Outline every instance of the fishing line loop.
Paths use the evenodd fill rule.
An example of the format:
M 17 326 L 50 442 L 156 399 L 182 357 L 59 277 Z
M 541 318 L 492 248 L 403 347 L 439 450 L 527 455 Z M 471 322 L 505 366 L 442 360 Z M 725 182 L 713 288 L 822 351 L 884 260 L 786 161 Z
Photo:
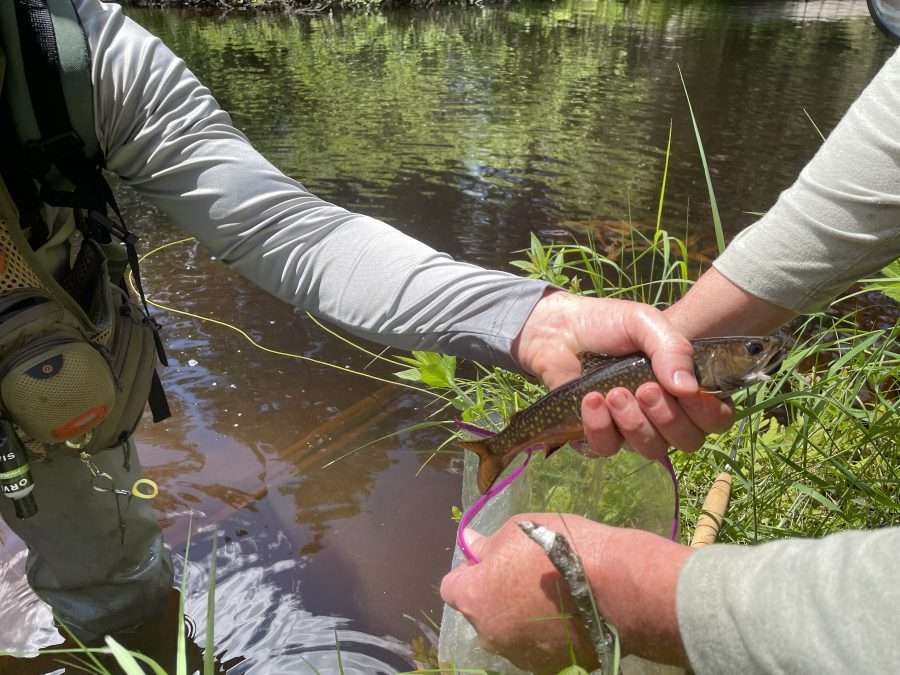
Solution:
M 146 297 L 147 303 L 157 309 L 227 328 L 237 333 L 258 350 L 278 356 L 300 360 L 317 365 L 347 372 L 381 382 L 413 390 L 449 402 L 446 397 L 429 390 L 400 382 L 380 377 L 361 371 L 351 370 L 347 367 L 301 354 L 273 349 L 261 344 L 255 340 L 243 329 L 228 322 L 168 306 Z M 149 251 L 139 258 L 140 263 L 166 249 L 174 246 L 197 241 L 196 237 L 187 237 L 162 244 Z M 130 290 L 136 294 L 137 290 L 133 273 L 129 268 L 126 279 Z M 357 345 L 336 334 L 331 333 L 356 348 L 372 356 L 377 356 Z M 307 316 L 321 327 L 317 320 L 307 311 Z

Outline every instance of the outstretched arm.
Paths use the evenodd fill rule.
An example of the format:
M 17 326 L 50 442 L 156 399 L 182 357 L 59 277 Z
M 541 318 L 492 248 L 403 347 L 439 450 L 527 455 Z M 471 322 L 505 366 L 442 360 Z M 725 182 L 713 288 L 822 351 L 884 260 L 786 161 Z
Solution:
M 256 151 L 185 64 L 158 39 L 124 16 L 116 5 L 103 5 L 95 0 L 77 0 L 91 48 L 98 137 L 107 159 L 107 167 L 161 208 L 184 230 L 194 235 L 220 259 L 275 296 L 327 318 L 353 334 L 399 348 L 440 351 L 530 372 L 554 387 L 577 375 L 576 351 L 649 352 L 665 390 L 691 399 L 683 407 L 669 394 L 658 393 L 653 411 L 645 416 L 629 393 L 610 396 L 611 414 L 603 398 L 586 398 L 585 423 L 597 452 L 614 453 L 624 437 L 643 453 L 659 456 L 670 443 L 690 450 L 698 447 L 705 432 L 723 427 L 731 417 L 728 408 L 711 401 L 697 402 L 687 344 L 656 311 L 635 304 L 580 298 L 549 290 L 548 284 L 456 261 L 376 219 L 351 212 L 320 199 L 272 165 Z

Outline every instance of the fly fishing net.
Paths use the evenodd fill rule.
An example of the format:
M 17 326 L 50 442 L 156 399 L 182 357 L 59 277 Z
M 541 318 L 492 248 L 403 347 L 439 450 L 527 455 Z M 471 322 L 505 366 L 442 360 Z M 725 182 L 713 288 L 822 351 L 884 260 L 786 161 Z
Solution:
M 672 530 L 675 489 L 669 473 L 661 463 L 646 459 L 632 452 L 620 452 L 611 458 L 588 458 L 567 446 L 547 458 L 536 452 L 521 477 L 487 503 L 468 525 L 485 536 L 494 533 L 512 515 L 529 512 L 574 513 L 608 525 L 637 528 L 669 537 Z M 439 645 L 439 662 L 461 669 L 481 669 L 515 675 L 523 673 L 508 661 L 481 648 L 474 630 L 459 612 L 445 605 L 441 626 Z M 473 453 L 466 453 L 462 493 L 463 507 L 468 508 L 479 496 L 477 485 L 477 459 Z M 622 672 L 628 675 L 681 672 L 673 669 L 630 657 L 623 661 Z M 468 564 L 458 546 L 451 565 Z M 525 458 L 524 452 L 514 466 L 518 466 Z

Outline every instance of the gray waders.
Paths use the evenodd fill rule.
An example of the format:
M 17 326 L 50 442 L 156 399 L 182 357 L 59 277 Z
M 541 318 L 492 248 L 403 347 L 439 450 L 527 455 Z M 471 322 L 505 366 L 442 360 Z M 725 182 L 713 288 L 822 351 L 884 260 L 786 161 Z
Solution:
M 0 511 L 6 523 L 28 546 L 27 574 L 29 583 L 38 596 L 52 607 L 58 620 L 66 624 L 82 640 L 95 642 L 105 635 L 133 627 L 153 617 L 172 588 L 172 567 L 168 551 L 164 548 L 159 523 L 148 501 L 94 491 L 90 473 L 78 457 L 64 453 L 50 453 L 47 460 L 31 462 L 39 513 L 26 520 L 16 518 L 11 500 L 0 498 Z M 91 458 L 101 470 L 109 474 L 117 487 L 129 487 L 141 476 L 141 468 L 132 445 L 99 453 Z M 126 454 L 130 456 L 130 471 L 123 468 Z M 124 541 L 119 523 L 124 524 Z M 116 504 L 118 499 L 121 521 Z

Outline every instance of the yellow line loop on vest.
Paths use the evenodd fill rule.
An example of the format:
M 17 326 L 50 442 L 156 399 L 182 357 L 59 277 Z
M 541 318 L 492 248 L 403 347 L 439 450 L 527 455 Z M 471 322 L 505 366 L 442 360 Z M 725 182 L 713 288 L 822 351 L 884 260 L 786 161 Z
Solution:
M 130 493 L 135 497 L 142 499 L 149 500 L 153 499 L 158 495 L 159 491 L 158 485 L 153 480 L 146 478 L 140 478 L 134 482 Z

